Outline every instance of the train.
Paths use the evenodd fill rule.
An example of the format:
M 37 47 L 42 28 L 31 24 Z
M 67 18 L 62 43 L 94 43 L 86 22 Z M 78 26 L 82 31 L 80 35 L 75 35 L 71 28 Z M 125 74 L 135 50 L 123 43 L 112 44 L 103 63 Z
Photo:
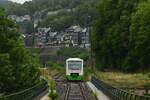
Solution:
M 79 58 L 70 58 L 66 60 L 66 77 L 68 81 L 82 81 L 83 79 L 83 72 L 84 74 L 83 67 L 83 60 Z

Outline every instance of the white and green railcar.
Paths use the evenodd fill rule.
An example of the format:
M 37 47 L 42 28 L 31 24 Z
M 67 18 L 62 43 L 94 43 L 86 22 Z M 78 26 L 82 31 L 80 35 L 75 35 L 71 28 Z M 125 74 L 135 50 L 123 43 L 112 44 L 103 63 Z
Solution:
M 66 60 L 66 74 L 67 80 L 74 81 L 78 81 L 83 80 L 83 71 L 84 73 L 83 68 L 83 60 L 79 58 L 70 58 Z

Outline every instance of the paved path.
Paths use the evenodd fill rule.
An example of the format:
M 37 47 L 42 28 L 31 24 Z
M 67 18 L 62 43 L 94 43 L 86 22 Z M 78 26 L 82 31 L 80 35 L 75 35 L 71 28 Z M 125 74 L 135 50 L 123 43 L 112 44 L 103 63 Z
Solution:
M 91 88 L 94 93 L 96 93 L 98 100 L 110 100 L 109 97 L 108 97 L 101 91 L 96 88 L 91 82 L 87 82 L 88 86 Z
M 48 93 L 39 100 L 49 100 Z

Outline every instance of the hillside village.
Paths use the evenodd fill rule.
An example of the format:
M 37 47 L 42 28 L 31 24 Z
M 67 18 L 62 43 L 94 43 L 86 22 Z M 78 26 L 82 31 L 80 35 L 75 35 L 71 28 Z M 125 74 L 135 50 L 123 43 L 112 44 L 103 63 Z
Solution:
M 89 43 L 89 33 L 87 28 L 82 28 L 79 26 L 75 26 L 77 25 L 73 26 L 72 26 L 68 28 L 64 31 L 60 32 L 55 32 L 51 31 L 51 30 L 50 26 L 49 28 L 38 28 L 38 32 L 35 33 L 35 42 L 34 42 L 36 47 L 50 46 L 54 46 L 69 47 L 74 47 L 89 48 L 90 44 Z
M 52 46 L 69 47 L 73 47 L 88 48 L 90 47 L 89 34 L 89 29 L 87 28 L 82 28 L 81 26 L 77 25 L 73 25 L 68 28 L 67 28 L 63 31 L 59 32 L 55 31 L 53 31 L 51 27 L 38 27 L 38 22 L 39 22 L 41 18 L 39 17 L 35 17 L 40 14 L 37 14 L 34 16 L 33 27 L 38 29 L 32 33 L 27 33 L 26 31 L 27 29 L 23 27 L 23 28 L 19 30 L 23 33 L 24 40 L 27 47 L 29 43 L 27 43 L 33 41 L 33 46 L 36 47 L 45 47 Z M 8 18 L 14 20 L 16 23 L 20 23 L 25 24 L 27 22 L 31 22 L 32 20 L 31 16 L 29 15 L 19 16 L 13 15 L 9 15 Z

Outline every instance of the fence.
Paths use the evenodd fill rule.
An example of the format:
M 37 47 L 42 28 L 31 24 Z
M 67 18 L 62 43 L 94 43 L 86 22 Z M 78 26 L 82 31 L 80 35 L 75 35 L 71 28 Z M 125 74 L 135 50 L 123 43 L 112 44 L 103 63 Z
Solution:
M 111 100 L 150 100 L 150 96 L 142 96 L 127 92 L 127 91 L 113 87 L 101 81 L 94 76 L 92 76 L 92 80 L 91 80 L 94 85 L 99 89 L 103 91 L 106 95 L 110 97 Z
M 43 81 L 33 87 L 20 92 L 19 92 L 9 95 L 1 97 L 0 96 L 0 100 L 32 100 L 47 89 L 48 87 L 47 83 L 44 79 Z

